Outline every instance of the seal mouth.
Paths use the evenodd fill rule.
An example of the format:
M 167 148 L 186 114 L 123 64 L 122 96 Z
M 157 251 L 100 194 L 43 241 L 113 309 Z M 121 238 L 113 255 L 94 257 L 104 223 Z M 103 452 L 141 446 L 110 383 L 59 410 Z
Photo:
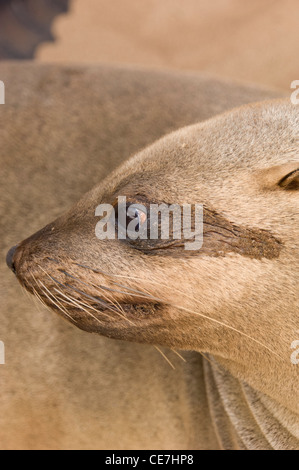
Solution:
M 139 317 L 144 317 L 149 316 L 152 312 L 160 307 L 160 304 L 148 303 L 117 303 L 117 309 L 115 304 L 110 302 L 106 302 L 101 299 L 101 305 L 95 304 L 90 304 L 89 307 L 93 309 L 94 316 L 97 310 L 99 318 L 102 314 L 109 315 L 109 320 L 113 319 L 113 313 L 120 315 L 123 314 L 123 317 L 129 317 L 134 315 L 134 318 Z M 69 313 L 82 313 L 82 309 L 75 306 L 69 309 Z M 53 305 L 48 305 L 52 308 L 53 308 Z
M 33 258 L 27 257 L 25 261 L 19 262 L 16 275 L 21 285 L 44 305 L 57 313 L 63 318 L 83 330 L 94 332 L 100 332 L 119 328 L 124 329 L 133 328 L 139 320 L 148 323 L 157 318 L 156 313 L 162 309 L 162 301 L 154 297 L 147 292 L 121 282 L 114 274 L 96 272 L 92 269 L 82 266 L 68 260 L 56 260 L 47 256 L 38 262 Z
M 152 321 L 153 315 L 158 313 L 162 306 L 158 303 L 128 303 L 122 302 L 117 304 L 99 299 L 99 303 L 91 303 L 84 306 L 76 301 L 66 309 L 66 304 L 62 304 L 61 299 L 48 296 L 41 293 L 37 295 L 36 291 L 35 294 L 44 305 L 50 308 L 66 320 L 81 329 L 88 332 L 100 332 L 105 331 L 107 335 L 107 329 L 112 330 L 121 326 L 124 328 L 131 328 L 136 326 L 139 321 L 145 322 Z
M 57 313 L 66 320 L 87 331 L 98 331 L 102 325 L 107 325 L 116 326 L 121 323 L 127 327 L 134 326 L 136 321 L 140 320 L 147 321 L 162 308 L 162 303 L 153 298 L 130 293 L 123 295 L 118 300 L 116 295 L 111 295 L 113 290 L 108 287 L 101 286 L 101 296 L 98 296 L 98 292 L 93 291 L 77 283 L 70 283 L 71 277 L 68 278 L 68 283 L 51 276 L 41 279 L 37 272 L 34 275 L 31 269 L 30 283 L 26 278 L 19 279 L 21 285 L 44 305 Z M 53 283 L 49 282 L 53 279 Z

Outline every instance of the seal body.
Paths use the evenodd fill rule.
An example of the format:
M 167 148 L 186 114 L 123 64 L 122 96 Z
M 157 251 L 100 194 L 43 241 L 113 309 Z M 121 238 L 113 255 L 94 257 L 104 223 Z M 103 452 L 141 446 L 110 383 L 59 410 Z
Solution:
M 284 415 L 276 422 L 290 423 L 297 414 L 296 384 L 290 363 L 284 363 L 282 384 L 274 384 L 274 378 L 286 359 L 284 349 L 292 337 L 296 320 L 287 314 L 282 337 L 278 338 L 272 323 L 281 321 L 281 311 L 270 300 L 270 287 L 256 280 L 274 281 L 286 259 L 293 259 L 290 247 L 296 248 L 296 231 L 285 237 L 272 210 L 274 203 L 282 213 L 287 201 L 287 219 L 291 220 L 298 200 L 296 190 L 288 189 L 295 181 L 290 171 L 277 180 L 271 176 L 270 168 L 296 163 L 295 153 L 283 154 L 290 130 L 295 139 L 296 119 L 285 103 L 244 109 L 170 135 L 136 156 L 82 199 L 73 209 L 18 246 L 8 260 L 23 285 L 64 317 L 83 329 L 119 339 L 200 351 L 212 355 L 204 361 L 197 352 L 185 353 L 187 364 L 170 354 L 176 368 L 173 372 L 152 347 L 106 340 L 98 336 L 87 335 L 47 313 L 32 315 L 31 303 L 21 314 L 11 280 L 5 274 L 6 292 L 3 320 L 7 340 L 19 355 L 5 371 L 3 422 L 10 423 L 1 439 L 3 448 L 77 448 L 191 448 L 244 448 L 249 441 L 230 414 L 228 401 L 221 397 L 224 410 L 220 415 L 210 397 L 222 391 L 203 362 L 209 359 L 211 367 L 245 384 L 251 390 L 266 397 Z M 260 90 L 211 81 L 191 75 L 148 73 L 101 68 L 36 68 L 28 66 L 24 75 L 25 89 L 31 83 L 32 91 L 23 95 L 16 115 L 13 107 L 7 109 L 8 122 L 15 123 L 2 131 L 3 142 L 14 151 L 14 168 L 2 152 L 8 190 L 6 194 L 7 207 L 14 201 L 12 212 L 4 211 L 3 227 L 7 224 L 5 244 L 13 243 L 12 234 L 21 234 L 26 219 L 33 231 L 56 215 L 71 202 L 123 160 L 171 130 L 206 119 L 233 106 L 273 96 Z M 101 201 L 112 202 L 120 191 L 130 198 L 142 193 L 150 200 L 177 202 L 204 202 L 208 215 L 222 227 L 216 238 L 211 234 L 206 254 L 185 258 L 184 253 L 146 254 L 132 246 L 100 243 L 94 236 L 95 208 Z M 106 302 L 122 304 L 121 316 L 89 301 L 87 296 Z M 287 285 L 288 270 L 283 272 L 284 288 L 289 289 L 288 308 L 295 307 L 296 295 L 292 288 L 293 276 Z M 266 119 L 279 124 L 262 134 L 259 127 Z M 18 197 L 27 202 L 21 217 L 14 197 L 22 187 Z M 294 447 L 293 428 L 288 423 L 289 439 L 282 442 L 284 447 Z M 229 228 L 234 230 L 229 249 L 224 249 L 224 235 Z M 261 295 L 268 307 L 257 317 L 257 300 Z M 32 194 L 32 173 L 39 193 L 43 187 L 44 200 Z M 27 430 L 30 422 L 38 423 L 35 434 L 28 437 Z M 24 428 L 16 433 L 15 423 L 16 409 Z M 232 438 L 224 439 L 225 425 L 219 424 L 222 416 Z M 28 120 L 28 113 L 39 113 L 39 122 Z M 21 351 L 25 351 L 21 364 L 30 363 L 30 368 L 19 369 Z M 265 198 L 271 209 L 268 219 L 264 217 Z M 19 183 L 17 167 L 23 168 L 23 187 Z M 284 190 L 278 184 L 286 177 L 291 179 Z M 25 386 L 15 399 L 11 391 L 21 389 L 20 380 Z M 48 185 L 44 186 L 43 171 L 47 167 Z M 78 422 L 87 422 L 87 431 L 80 430 Z M 278 131 L 282 126 L 284 138 L 280 145 Z M 44 104 L 33 100 L 37 90 Z M 250 164 L 249 156 L 255 149 L 257 157 Z M 201 286 L 194 274 L 200 269 Z M 24 153 L 28 155 L 28 165 L 24 166 Z M 164 280 L 177 278 L 171 286 Z M 71 285 L 72 293 L 60 289 Z M 287 152 L 296 151 L 295 141 Z M 287 115 L 291 122 L 283 121 L 281 115 Z M 127 422 L 132 430 L 128 440 Z M 264 374 L 269 364 L 274 370 Z M 255 373 L 256 360 L 261 368 Z M 227 159 L 223 171 L 223 154 Z M 252 246 L 254 236 L 258 249 Z M 268 446 L 277 446 L 278 439 Z M 261 156 L 266 147 L 269 154 Z M 49 142 L 49 131 L 54 139 Z M 252 197 L 251 207 L 246 203 Z M 151 183 L 154 174 L 156 185 Z

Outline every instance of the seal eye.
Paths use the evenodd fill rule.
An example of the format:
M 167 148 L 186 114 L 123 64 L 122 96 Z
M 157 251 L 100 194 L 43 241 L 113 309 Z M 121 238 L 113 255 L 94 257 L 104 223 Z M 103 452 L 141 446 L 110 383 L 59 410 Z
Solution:
M 136 238 L 136 234 L 139 235 L 147 230 L 147 216 L 146 207 L 139 204 L 127 204 L 122 207 L 116 207 L 115 222 L 118 228 L 123 230 L 127 237 L 135 239 Z
M 134 231 L 135 229 L 135 232 L 139 232 L 141 228 L 145 223 L 147 219 L 147 216 L 145 212 L 133 205 L 129 205 L 131 206 L 127 207 L 126 226 L 127 230 L 132 226 Z

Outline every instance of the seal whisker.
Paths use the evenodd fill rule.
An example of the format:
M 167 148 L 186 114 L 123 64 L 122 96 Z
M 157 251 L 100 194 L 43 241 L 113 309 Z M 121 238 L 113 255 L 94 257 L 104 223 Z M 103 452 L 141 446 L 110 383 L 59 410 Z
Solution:
M 42 288 L 42 292 L 45 297 L 47 297 L 48 300 L 59 310 L 64 314 L 67 315 L 70 320 L 72 320 L 72 317 L 64 311 L 62 307 L 55 302 Z
M 69 276 L 73 279 L 82 284 L 88 287 L 95 287 L 95 288 L 114 293 L 123 294 L 128 295 L 128 293 L 124 291 L 121 291 L 117 289 L 114 289 L 92 283 L 91 284 L 84 282 L 80 279 L 67 273 L 68 272 L 63 271 L 63 273 Z M 148 294 L 148 295 L 141 291 L 136 290 L 125 286 L 120 286 L 131 291 L 135 293 L 129 293 L 130 296 L 135 297 L 141 298 L 147 300 L 149 299 L 157 301 L 162 302 L 162 300 L 154 297 L 152 295 Z M 118 301 L 113 301 L 102 293 L 101 295 L 113 304 L 116 302 L 118 306 L 122 309 Z
M 85 309 L 82 305 L 79 304 L 82 303 L 78 300 L 77 302 L 73 299 L 68 298 L 69 302 L 70 305 L 74 306 L 75 303 L 75 306 L 84 311 L 93 318 L 99 323 L 102 324 L 102 322 L 90 312 Z M 49 274 L 48 275 L 44 269 L 40 267 L 44 272 L 46 274 L 53 280 L 55 281 Z M 60 295 L 64 296 L 64 294 L 62 292 L 58 291 Z M 89 308 L 93 308 L 91 306 L 87 305 L 85 305 Z M 71 317 L 67 312 L 67 314 L 71 319 Z M 74 321 L 77 323 L 77 322 L 75 319 Z M 61 283 L 62 287 L 65 287 L 62 285 Z M 56 291 L 58 290 L 54 288 Z M 93 310 L 97 311 L 96 309 Z M 59 282 L 60 281 L 56 281 L 57 282 Z M 64 301 L 66 302 L 65 299 Z
M 127 294 L 126 292 L 120 291 L 116 289 L 111 289 L 104 286 L 100 286 L 93 283 L 89 284 L 63 270 L 61 270 L 62 273 L 70 277 L 76 281 L 84 285 L 89 288 L 92 287 L 99 289 L 104 290 L 115 293 Z M 102 292 L 101 295 L 104 299 L 106 299 L 108 303 L 112 304 L 115 308 L 117 310 L 118 310 L 123 313 L 123 317 L 130 323 L 135 326 L 134 322 L 129 319 L 125 316 L 125 312 L 122 307 L 120 303 L 116 300 L 112 300 L 106 295 Z M 153 296 L 149 297 L 140 292 L 141 293 L 139 295 L 135 294 L 130 294 L 131 296 L 140 297 L 147 299 L 149 298 L 153 299 Z
M 63 284 L 57 280 L 57 279 L 50 275 L 45 272 L 42 267 L 40 267 L 50 279 L 58 284 L 65 289 L 70 289 L 82 295 L 83 295 L 96 303 L 97 303 L 106 308 L 108 308 L 107 303 L 100 300 L 102 299 L 98 299 L 74 287 L 69 285 L 70 284 Z
M 39 266 L 40 268 L 50 279 L 58 284 L 65 289 L 77 290 L 75 288 L 67 284 L 63 284 L 56 279 L 45 271 L 41 266 Z M 98 303 L 104 303 L 96 299 L 81 291 L 81 292 L 78 293 L 85 295 L 85 296 L 90 298 Z M 89 314 L 99 322 L 101 321 L 89 312 Z M 106 303 L 105 306 L 106 308 Z
M 61 304 L 58 300 L 40 280 L 39 283 L 42 287 L 43 294 L 54 304 L 57 308 L 69 318 L 76 323 L 77 323 L 76 320 L 73 319 L 66 310 Z M 47 293 L 48 291 L 48 295 Z
M 106 296 L 102 293 L 101 295 L 105 297 L 108 303 L 112 304 L 115 308 L 115 310 L 112 310 L 109 305 L 108 307 L 110 311 L 111 310 L 118 314 L 119 314 L 126 320 L 133 325 L 135 324 L 129 319 L 125 316 L 125 312 L 121 306 L 117 301 L 113 301 Z M 66 275 L 70 277 L 80 283 L 88 287 L 94 287 L 102 289 L 105 289 L 104 286 L 97 286 L 92 284 L 88 284 L 75 277 L 71 275 L 65 271 L 60 271 L 62 272 Z M 71 288 L 71 286 L 67 285 L 69 288 Z M 86 297 L 87 296 L 89 295 L 85 293 Z M 92 299 L 96 300 L 93 296 Z M 97 310 L 93 308 L 94 310 L 98 312 Z M 109 314 L 105 316 L 109 317 Z M 106 290 L 111 290 L 107 288 Z M 120 312 L 122 312 L 122 316 Z M 97 303 L 99 303 L 98 300 Z
M 24 295 L 25 296 L 29 299 L 31 300 L 31 297 L 28 291 L 21 285 L 21 290 Z
M 109 306 L 109 303 L 105 302 L 86 293 L 70 285 L 66 283 L 64 287 L 72 290 L 82 295 L 83 295 L 96 303 L 100 305 L 106 309 L 111 311 L 115 313 L 123 318 L 127 321 L 130 322 L 130 320 L 122 315 L 116 308 L 112 308 L 110 304 Z M 53 280 L 55 280 L 54 277 Z
M 75 306 L 79 308 L 87 313 L 97 320 L 99 323 L 103 323 L 93 315 L 92 314 L 92 313 L 88 311 L 83 307 L 87 307 L 89 309 L 91 309 L 98 313 L 98 310 L 93 307 L 92 306 L 85 303 L 78 299 L 74 299 L 73 297 L 70 297 L 63 293 L 59 290 L 56 288 L 54 288 L 55 291 L 61 295 L 65 299 L 60 299 L 72 306 Z M 103 313 L 101 313 L 109 318 L 110 318 L 108 314 Z
M 109 291 L 110 292 L 120 294 L 129 295 L 132 297 L 138 297 L 138 298 L 142 297 L 143 299 L 152 300 L 157 300 L 155 301 L 161 300 L 151 296 L 150 296 L 145 293 L 141 291 L 136 291 L 134 292 L 133 289 L 127 288 L 130 292 L 122 291 L 117 289 L 107 288 L 94 284 L 90 284 L 93 286 L 100 289 Z M 123 288 L 126 288 L 124 285 Z M 139 293 L 134 293 L 136 292 L 138 292 Z
M 40 308 L 40 304 L 43 304 L 41 305 L 49 310 L 50 310 L 50 308 L 44 301 L 34 287 L 31 289 L 33 289 L 34 297 L 33 295 L 34 302 L 39 312 L 41 312 Z
M 118 275 L 110 273 L 97 269 L 92 268 L 88 266 L 79 264 L 77 263 L 73 263 L 76 265 L 85 269 L 91 270 L 92 272 L 104 275 L 109 277 L 124 278 L 130 280 L 136 280 L 140 281 L 140 279 L 141 278 L 124 275 Z M 162 302 L 162 300 L 154 296 L 149 292 L 145 289 L 142 291 L 117 283 L 114 281 L 110 281 L 114 284 L 120 287 L 133 292 L 133 293 L 138 294 L 145 296 L 147 296 L 149 299 L 157 301 Z M 159 285 L 163 285 L 163 284 L 156 282 L 150 281 L 150 283 Z M 115 292 L 122 293 L 126 293 L 119 291 L 115 290 Z
M 93 283 L 89 284 L 74 276 L 70 274 L 65 271 L 60 271 L 62 272 L 66 275 L 70 277 L 80 283 L 88 287 L 93 287 L 106 291 L 119 294 L 123 294 L 128 295 L 128 292 L 122 291 L 117 289 L 113 289 L 109 287 L 104 286 L 95 284 Z M 119 285 L 119 286 L 128 290 L 131 291 L 130 296 L 135 297 L 141 297 L 145 299 L 149 299 L 159 301 L 162 299 L 158 299 L 149 294 L 147 294 L 141 291 L 133 289 L 130 288 L 125 286 Z M 104 297 L 107 299 L 112 303 L 114 302 L 106 296 Z
M 102 296 L 116 308 L 118 308 L 122 313 L 124 318 L 130 323 L 135 326 L 134 322 L 129 319 L 125 317 L 125 312 L 122 307 L 117 300 L 112 301 L 112 300 L 107 297 L 108 296 L 103 293 L 102 292 Z M 95 287 L 97 287 L 96 285 Z
M 82 295 L 83 295 L 96 303 L 100 304 L 103 307 L 117 314 L 123 316 L 118 311 L 111 307 L 112 306 L 107 303 L 102 300 L 97 298 L 86 293 L 85 292 L 75 288 L 76 287 L 71 286 L 68 284 L 66 284 L 66 287 L 68 287 L 72 290 Z
M 143 298 L 147 298 L 153 300 L 160 300 L 155 297 L 145 289 L 143 291 L 136 289 L 131 288 L 131 287 L 120 284 L 112 280 L 109 282 L 111 282 L 115 285 L 130 292 L 130 295 L 135 296 L 142 296 Z M 105 289 L 110 291 L 113 292 L 127 295 L 129 293 L 115 289 L 109 288 L 105 288 Z
M 68 303 L 69 304 L 80 308 L 83 306 L 92 309 L 98 313 L 98 310 L 97 310 L 93 307 L 92 306 L 85 303 L 78 299 L 76 299 L 73 297 L 67 295 L 56 288 L 54 288 L 54 292 L 55 290 L 59 295 L 63 297 L 61 300 Z
M 171 348 L 171 351 L 175 354 L 185 363 L 187 362 L 183 356 L 177 351 L 175 349 Z
M 82 265 L 77 263 L 73 263 L 77 266 L 86 269 L 87 269 L 97 274 L 101 274 L 105 276 L 111 277 L 122 278 L 133 280 L 140 280 L 139 278 L 125 275 L 119 275 L 111 273 L 101 270 L 92 268 L 86 265 Z M 132 290 L 133 292 L 138 293 L 144 294 L 144 292 L 137 290 L 133 289 L 130 287 L 119 284 L 114 281 L 110 281 L 112 282 L 120 287 L 124 288 L 128 290 Z M 157 300 L 152 294 L 148 293 L 148 294 L 153 300 Z M 158 284 L 160 283 L 155 283 Z
M 60 285 L 65 289 L 66 288 L 70 289 L 71 287 L 72 286 L 64 285 L 57 280 L 46 272 L 41 266 L 39 266 L 42 271 L 52 280 L 56 283 Z M 100 323 L 102 322 L 90 312 L 88 312 L 79 305 L 76 305 L 80 308 L 85 311 L 93 318 Z M 92 307 L 88 305 L 89 306 L 85 305 L 89 308 L 93 308 Z M 98 313 L 98 312 L 95 308 L 94 310 Z M 79 302 L 80 302 L 78 299 L 76 300 Z M 61 291 L 60 294 L 62 295 Z
M 72 320 L 71 316 L 68 313 L 59 302 L 59 304 L 56 304 L 54 300 L 48 296 L 44 289 L 46 289 L 51 296 L 52 297 L 57 300 L 49 290 L 44 285 L 41 281 L 37 281 L 33 273 L 31 273 L 31 275 L 37 286 L 38 282 L 42 287 L 42 290 L 43 294 L 47 297 L 49 301 L 53 304 L 68 317 Z M 43 300 L 36 290 L 36 289 L 33 288 L 35 294 L 39 299 L 42 303 L 42 304 L 48 308 L 50 307 L 43 301 Z
M 50 308 L 45 302 L 40 295 L 36 289 L 32 286 L 32 287 L 34 293 L 34 297 L 33 297 L 35 300 L 35 297 L 40 301 L 42 305 L 48 309 L 50 309 Z M 33 273 L 30 273 L 30 274 L 36 285 L 37 287 L 38 283 Z
M 161 301 L 162 300 L 158 299 L 151 294 L 145 289 L 142 291 L 130 288 L 130 287 L 114 282 L 116 281 L 111 281 L 113 284 L 118 286 L 131 292 L 133 293 L 129 295 L 135 296 L 133 295 L 137 296 L 140 295 L 144 296 L 144 298 L 147 298 L 153 300 L 157 300 Z M 126 293 L 124 292 L 118 291 L 121 293 Z M 118 292 L 116 289 L 115 292 Z
M 224 323 L 220 321 L 205 315 L 192 310 L 188 309 L 184 307 L 178 306 L 172 304 L 168 304 L 170 305 L 181 310 L 183 310 L 189 313 L 192 313 L 206 319 L 216 323 L 229 329 L 253 341 L 260 346 L 261 346 L 270 352 L 275 355 L 280 359 L 283 359 L 277 353 L 267 346 L 261 342 L 255 339 L 243 332 L 238 329 Z
M 203 352 L 199 351 L 198 351 L 201 356 L 210 363 L 214 366 L 220 370 L 216 363 L 215 362 L 213 363 Z M 185 363 L 187 362 L 185 358 L 177 351 L 175 349 L 171 348 L 171 351 L 174 353 Z
M 211 317 L 189 309 L 167 302 L 163 301 L 160 299 L 156 299 L 169 305 L 175 308 L 186 311 L 186 312 L 195 314 L 224 327 L 233 331 L 243 336 L 261 346 L 276 356 L 280 359 L 282 359 L 276 352 L 263 343 L 255 339 L 249 335 L 232 326 Z M 109 276 L 125 278 L 129 280 L 140 280 L 139 278 L 131 276 L 119 275 L 105 273 L 105 275 Z M 166 284 L 149 280 L 148 281 L 149 283 L 160 286 L 168 288 L 170 287 Z M 185 293 L 177 289 L 177 292 L 185 297 L 189 297 Z M 89 269 L 88 266 L 81 266 L 87 269 Z M 199 300 L 194 299 L 198 304 Z M 91 268 L 89 268 L 93 271 L 97 271 Z
M 34 304 L 37 309 L 39 313 L 42 313 L 41 309 L 41 305 L 49 310 L 51 309 L 47 306 L 34 287 L 32 287 L 33 293 L 35 295 L 30 294 L 22 285 L 21 288 L 21 289 L 25 296 L 26 293 L 26 297 L 31 300 L 33 299 Z
M 166 304 L 173 307 L 202 317 L 221 326 L 231 330 L 247 338 L 266 349 L 269 352 L 281 359 L 281 357 L 274 351 L 263 343 L 253 338 L 249 335 L 225 323 L 208 316 L 181 306 L 175 305 L 168 302 Z M 66 288 L 67 285 L 71 289 L 87 297 L 114 312 L 123 317 L 123 316 L 119 311 L 103 302 L 101 300 L 87 294 L 86 293 L 66 284 L 65 286 L 58 281 L 47 273 L 45 271 L 42 267 L 40 267 L 50 278 L 61 285 Z M 111 274 L 105 273 L 105 275 L 116 277 L 120 277 L 132 280 L 140 280 L 137 278 L 132 276 L 118 275 Z M 169 286 L 165 284 L 156 282 L 149 280 L 150 283 L 169 288 Z M 90 269 L 94 272 L 99 271 L 88 267 L 89 266 L 79 265 L 85 268 Z M 185 293 L 179 290 L 177 292 L 186 297 Z M 161 299 L 156 299 L 161 302 Z M 196 303 L 198 301 L 195 299 Z
M 238 333 L 242 335 L 268 350 L 270 352 L 281 359 L 281 358 L 277 353 L 267 346 L 261 342 L 253 338 L 249 335 L 225 323 L 203 314 L 187 309 L 184 307 L 179 306 L 169 303 L 167 304 L 184 311 L 195 314 L 229 329 Z M 136 277 L 122 275 L 118 275 L 106 273 L 102 272 L 108 276 L 125 278 L 129 280 L 141 280 Z M 148 280 L 149 283 L 160 286 L 165 287 L 169 289 L 169 286 L 163 283 L 157 282 L 150 280 Z M 98 271 L 88 267 L 89 266 L 79 265 L 84 268 L 89 269 L 95 272 Z M 176 291 L 185 297 L 188 296 L 183 292 L 178 290 Z M 193 299 L 198 303 L 197 299 Z
M 158 346 L 154 346 L 155 348 L 162 356 L 170 366 L 174 371 L 175 369 L 175 367 L 163 352 Z
M 76 307 L 85 312 L 97 321 L 102 324 L 103 323 L 83 306 L 85 306 L 94 310 L 98 313 L 98 311 L 90 305 L 84 304 L 83 302 L 77 301 L 72 297 L 70 297 L 64 294 L 58 289 L 54 288 L 55 291 L 64 298 L 60 299 L 63 303 L 64 302 L 72 307 Z
M 123 278 L 131 280 L 136 280 L 140 281 L 140 279 L 141 278 L 124 275 L 119 275 L 111 273 L 101 270 L 92 268 L 86 265 L 82 265 L 78 263 L 74 263 L 76 266 L 81 267 L 85 269 L 87 269 L 95 273 L 96 274 L 100 274 L 108 277 Z M 114 281 L 110 281 L 112 282 L 120 287 L 124 288 L 128 290 L 132 290 L 134 292 L 138 294 L 148 295 L 152 300 L 153 300 L 161 301 L 162 300 L 155 297 L 144 289 L 145 293 L 147 294 L 144 294 L 144 292 L 137 290 L 131 288 L 117 283 Z M 158 283 L 154 283 L 159 285 L 161 285 Z
M 47 310 L 51 311 L 51 308 L 45 302 L 34 287 L 33 286 L 33 291 L 36 297 Z M 45 293 L 42 288 L 43 295 L 45 295 L 49 300 L 52 304 L 57 305 L 55 306 L 65 314 L 69 317 L 71 321 L 72 319 L 67 313 L 67 312 L 62 310 L 59 306 L 54 303 L 52 299 L 50 299 L 46 293 Z M 35 297 L 33 297 L 33 298 L 35 302 Z M 35 281 L 37 280 L 34 277 Z M 39 307 L 38 310 L 40 311 Z M 75 319 L 74 322 L 76 322 Z

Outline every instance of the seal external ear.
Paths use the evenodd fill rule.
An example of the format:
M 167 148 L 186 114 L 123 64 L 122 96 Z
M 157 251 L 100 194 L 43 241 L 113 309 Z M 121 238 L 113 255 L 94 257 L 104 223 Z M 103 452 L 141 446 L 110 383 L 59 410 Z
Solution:
M 298 190 L 299 188 L 299 166 L 298 168 L 281 179 L 279 183 L 279 186 L 284 189 L 289 190 Z
M 259 175 L 259 179 L 261 184 L 264 189 L 273 190 L 277 189 L 292 190 L 299 190 L 299 162 L 290 162 L 284 164 L 272 167 L 261 171 Z

